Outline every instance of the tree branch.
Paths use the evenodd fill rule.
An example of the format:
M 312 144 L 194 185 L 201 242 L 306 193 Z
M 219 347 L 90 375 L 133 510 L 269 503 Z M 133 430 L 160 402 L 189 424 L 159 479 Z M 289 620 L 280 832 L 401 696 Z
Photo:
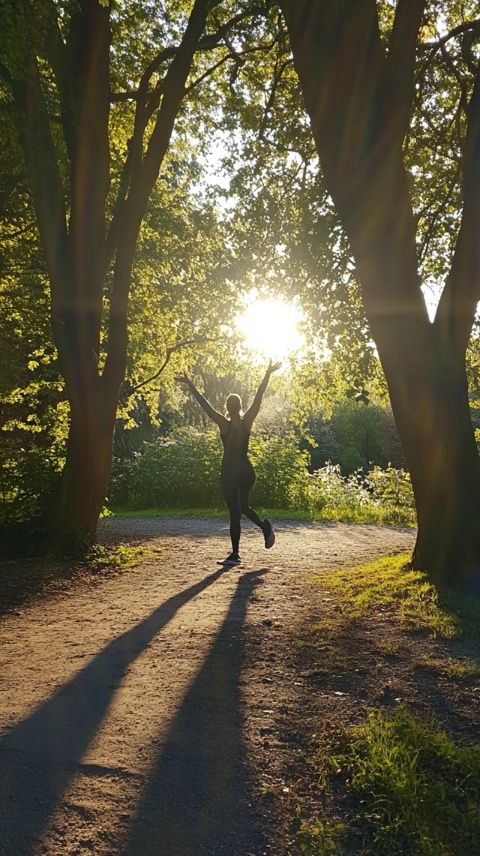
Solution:
M 420 82 L 423 78 L 429 65 L 433 60 L 437 51 L 445 46 L 447 42 L 459 35 L 469 32 L 473 34 L 480 31 L 480 18 L 470 22 L 466 22 L 454 28 L 441 38 L 433 42 L 427 42 L 419 45 L 419 50 L 422 51 L 428 50 L 429 52 L 427 56 L 422 63 L 416 75 L 416 83 Z
M 420 49 L 430 49 L 434 52 L 453 38 L 467 32 L 480 32 L 480 18 L 479 18 L 472 21 L 463 23 L 455 27 L 442 37 L 435 41 L 431 42 L 426 42 L 420 45 Z
M 326 183 L 351 244 L 370 317 L 386 317 L 391 313 L 407 318 L 420 317 L 424 310 L 419 288 L 415 240 L 415 224 L 397 129 L 405 127 L 405 98 L 400 99 L 399 117 L 391 117 L 397 105 L 388 101 L 387 93 L 393 71 L 393 57 L 402 62 L 399 39 L 406 26 L 399 18 L 387 75 L 387 60 L 380 36 L 375 0 L 282 0 L 294 57 Z M 410 20 L 408 30 L 409 47 L 407 59 L 414 53 L 413 38 L 414 27 Z M 402 96 L 407 84 L 403 82 L 400 88 Z M 406 7 L 402 1 L 402 15 Z
M 54 308 L 61 304 L 66 272 L 65 268 L 67 256 L 67 228 L 64 192 L 54 143 L 51 134 L 47 109 L 41 85 L 37 63 L 34 58 L 28 68 L 22 68 L 23 77 L 19 79 L 12 79 L 11 86 L 16 107 L 21 143 L 25 154 L 34 209 L 45 254 L 46 264 L 52 287 L 52 300 Z
M 110 30 L 109 9 L 99 4 L 98 0 L 83 0 L 73 20 L 71 37 L 72 67 L 76 69 L 75 79 L 70 81 L 77 113 L 73 136 L 70 168 L 71 184 L 71 204 L 70 227 L 72 250 L 72 290 L 78 289 L 84 303 L 90 304 L 88 312 L 97 315 L 95 337 L 99 336 L 103 282 L 105 274 L 105 241 L 106 237 L 105 210 L 110 181 L 109 118 L 110 105 L 109 58 L 111 35 Z
M 278 65 L 278 59 L 277 61 L 271 87 L 263 113 L 262 121 L 260 125 L 259 134 L 262 138 L 266 129 L 269 114 L 273 108 L 275 101 L 276 93 L 284 72 L 286 68 L 292 64 L 292 59 L 289 57 Z
M 480 298 L 480 65 L 479 63 L 471 97 L 467 109 L 467 131 L 464 145 L 462 187 L 463 193 L 463 211 L 450 272 L 442 294 L 437 312 L 435 323 L 441 337 L 458 350 L 464 351 L 468 343 L 477 305 Z
M 127 338 L 127 307 L 134 253 L 139 229 L 148 199 L 158 174 L 169 144 L 175 120 L 185 93 L 185 84 L 190 71 L 194 54 L 206 24 L 210 4 L 208 0 L 195 0 L 181 43 L 165 76 L 162 102 L 149 140 L 146 154 L 142 160 L 142 147 L 145 124 L 145 103 L 138 99 L 134 132 L 131 143 L 132 164 L 129 193 L 121 209 L 109 321 L 108 342 L 108 352 L 103 374 L 105 382 L 117 377 L 120 381 L 123 376 L 126 358 Z M 142 89 L 146 92 L 148 82 L 145 77 Z
M 407 131 L 414 92 L 414 76 L 417 39 L 425 7 L 425 0 L 398 0 L 390 40 L 386 66 L 386 93 L 387 101 L 391 106 L 392 132 L 397 138 L 397 142 L 401 145 Z
M 129 394 L 130 396 L 137 391 L 158 378 L 164 371 L 170 362 L 172 355 L 182 349 L 194 344 L 202 344 L 208 342 L 213 342 L 217 340 L 213 339 L 208 339 L 204 337 L 193 337 L 193 338 L 182 341 L 173 346 L 167 348 L 165 359 L 156 372 L 130 389 Z

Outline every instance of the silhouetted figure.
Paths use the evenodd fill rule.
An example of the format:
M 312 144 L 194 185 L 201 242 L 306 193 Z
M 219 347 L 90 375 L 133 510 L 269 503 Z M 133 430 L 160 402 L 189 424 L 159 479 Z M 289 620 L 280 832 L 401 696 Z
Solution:
M 230 515 L 230 530 L 232 550 L 224 564 L 236 564 L 240 562 L 239 547 L 241 528 L 240 522 L 242 513 L 262 530 L 267 550 L 274 545 L 275 537 L 270 521 L 261 519 L 249 503 L 249 493 L 255 481 L 255 471 L 248 457 L 248 449 L 250 434 L 254 420 L 258 414 L 264 393 L 267 387 L 271 374 L 280 368 L 281 363 L 270 362 L 264 377 L 258 388 L 253 401 L 246 413 L 242 415 L 242 404 L 240 396 L 231 393 L 226 400 L 226 416 L 216 411 L 202 394 L 198 390 L 187 375 L 176 376 L 177 381 L 186 385 L 212 421 L 218 425 L 224 449 L 220 477 L 222 490 Z

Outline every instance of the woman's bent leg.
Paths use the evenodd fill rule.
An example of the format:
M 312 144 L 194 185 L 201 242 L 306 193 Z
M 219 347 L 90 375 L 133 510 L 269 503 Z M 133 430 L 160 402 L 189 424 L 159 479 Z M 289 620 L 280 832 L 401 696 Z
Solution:
M 272 547 L 275 542 L 275 535 L 270 521 L 266 519 L 262 520 L 254 509 L 249 505 L 249 492 L 255 481 L 255 472 L 251 466 L 240 483 L 240 506 L 242 513 L 262 530 L 265 541 L 265 547 L 268 549 Z
M 249 494 L 252 484 L 242 484 L 240 488 L 240 508 L 242 513 L 264 531 L 264 521 L 259 516 L 253 507 L 249 503 Z

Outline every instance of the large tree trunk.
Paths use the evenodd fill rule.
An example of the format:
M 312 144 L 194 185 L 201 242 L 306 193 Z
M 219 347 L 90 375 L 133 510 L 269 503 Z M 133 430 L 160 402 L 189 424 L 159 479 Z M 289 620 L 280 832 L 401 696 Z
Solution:
M 153 188 L 169 146 L 175 120 L 187 90 L 186 83 L 212 5 L 210 0 L 194 0 L 182 37 L 172 50 L 162 48 L 143 70 L 135 97 L 135 114 L 110 219 L 110 123 L 111 84 L 110 80 L 111 4 L 93 0 L 81 0 L 66 23 L 54 3 L 45 3 L 37 16 L 32 3 L 31 34 L 24 31 L 26 20 L 24 7 L 17 14 L 17 1 L 6 4 L 9 32 L 18 30 L 19 54 L 2 66 L 2 74 L 9 82 L 15 102 L 19 132 L 27 164 L 31 192 L 44 251 L 52 298 L 52 327 L 71 410 L 71 421 L 65 467 L 49 521 L 55 542 L 84 545 L 94 540 L 97 519 L 104 501 L 111 465 L 111 453 L 118 392 L 125 373 L 128 340 L 127 315 L 132 266 L 140 226 Z M 100 372 L 101 334 L 104 300 L 108 303 L 108 328 L 105 364 Z M 211 47 L 224 40 L 227 32 L 222 24 Z M 108 275 L 113 261 L 114 270 L 111 282 Z M 162 83 L 153 82 L 158 74 Z
M 461 355 L 446 355 L 435 343 L 435 332 L 432 326 L 422 346 L 404 363 L 405 354 L 402 346 L 391 339 L 388 349 L 380 348 L 394 414 L 409 468 L 416 504 L 418 531 L 413 557 L 413 567 L 427 571 L 435 581 L 480 594 L 480 460 L 475 442 L 470 413 L 465 363 Z
M 53 528 L 53 542 L 58 546 L 71 551 L 81 551 L 94 542 L 98 519 L 105 500 L 111 468 L 113 435 L 116 409 L 116 399 L 112 400 L 112 396 L 105 396 L 101 380 L 97 380 L 94 388 L 89 390 L 82 401 L 71 401 L 71 417 L 65 465 L 61 476 L 60 487 L 52 518 Z
M 450 277 L 434 325 L 429 321 L 420 288 L 416 252 L 416 228 L 402 152 L 414 88 L 415 45 L 424 7 L 423 0 L 399 0 L 387 53 L 379 32 L 375 0 L 281 0 L 290 36 L 293 56 L 327 186 L 351 244 L 366 313 L 388 384 L 394 414 L 411 476 L 418 518 L 418 537 L 412 561 L 436 580 L 474 591 L 480 586 L 480 465 L 470 418 L 464 355 L 476 304 L 479 254 L 475 227 L 480 217 L 478 210 L 477 168 L 480 131 L 475 120 L 479 111 L 472 108 L 466 147 L 469 159 L 464 164 L 464 212 Z M 480 100 L 480 77 L 471 96 Z

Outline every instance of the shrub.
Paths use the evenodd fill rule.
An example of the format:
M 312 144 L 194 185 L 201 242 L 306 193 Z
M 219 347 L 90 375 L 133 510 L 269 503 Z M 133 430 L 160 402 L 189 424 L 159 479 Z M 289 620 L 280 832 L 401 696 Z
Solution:
M 260 506 L 293 510 L 310 510 L 314 502 L 308 471 L 309 456 L 307 452 L 299 450 L 298 439 L 292 434 L 257 437 L 252 438 L 250 449 L 250 458 L 256 472 L 256 479 L 253 495 L 255 503 Z
M 414 525 L 415 520 L 413 494 L 409 474 L 402 470 L 398 470 L 389 465 L 385 470 L 375 466 L 368 474 L 359 469 L 348 476 L 342 476 L 340 466 L 329 463 L 313 473 L 310 491 L 311 500 L 314 509 L 320 513 L 323 519 L 344 520 L 368 523 L 387 523 L 395 525 Z
M 22 448 L 15 451 L 15 456 L 6 455 L 0 463 L 0 526 L 9 526 L 35 519 L 41 516 L 58 477 L 62 462 L 59 458 L 55 447 L 45 448 L 32 444 L 28 449 Z
M 220 503 L 219 475 L 221 458 L 220 440 L 215 432 L 200 432 L 192 428 L 182 428 L 173 430 L 170 435 L 144 444 L 143 450 L 124 465 L 116 461 L 112 473 L 109 491 L 109 502 L 114 505 L 124 502 L 137 507 L 164 506 L 183 507 L 210 506 Z
M 328 464 L 312 474 L 308 473 L 309 453 L 299 448 L 298 438 L 292 433 L 284 435 L 259 435 L 251 437 L 250 456 L 257 473 L 251 501 L 259 507 L 305 512 L 310 517 L 332 520 L 347 520 L 361 522 L 378 522 L 409 525 L 414 523 L 413 498 L 408 474 L 389 466 L 385 471 L 376 466 L 368 475 L 359 469 L 347 477 L 342 476 L 339 465 Z M 209 508 L 223 505 L 219 481 L 222 451 L 220 439 L 215 431 L 202 432 L 192 428 L 180 428 L 152 442 L 145 442 L 142 451 L 126 461 L 114 460 L 109 491 L 109 503 L 115 507 L 128 506 L 135 508 Z
M 385 507 L 402 510 L 414 508 L 414 496 L 409 473 L 402 469 L 396 469 L 389 464 L 386 469 L 382 469 L 376 465 L 369 473 L 367 479 L 367 483 L 372 492 L 372 495 Z

